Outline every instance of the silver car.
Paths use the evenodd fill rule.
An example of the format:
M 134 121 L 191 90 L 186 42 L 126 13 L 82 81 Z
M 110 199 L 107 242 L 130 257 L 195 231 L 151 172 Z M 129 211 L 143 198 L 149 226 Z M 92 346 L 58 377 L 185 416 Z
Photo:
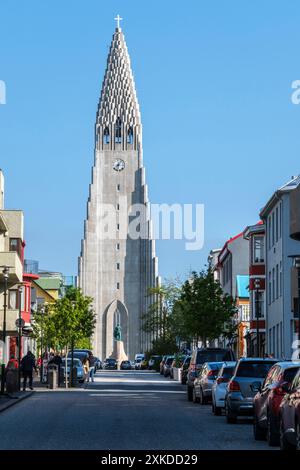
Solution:
M 203 405 L 207 403 L 211 399 L 212 395 L 212 388 L 217 376 L 219 371 L 223 364 L 223 362 L 206 362 L 199 371 L 194 381 L 193 394 L 193 403 L 199 403 L 199 402 Z
M 228 423 L 235 423 L 238 416 L 252 416 L 254 411 L 254 397 L 262 384 L 271 367 L 279 361 L 277 359 L 247 358 L 241 358 L 237 363 L 237 364 L 232 377 L 228 384 L 225 399 L 225 412 Z

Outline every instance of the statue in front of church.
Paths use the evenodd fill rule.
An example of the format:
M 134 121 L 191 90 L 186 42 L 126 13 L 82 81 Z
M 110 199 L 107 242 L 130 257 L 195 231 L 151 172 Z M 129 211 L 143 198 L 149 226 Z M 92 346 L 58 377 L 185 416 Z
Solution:
M 121 341 L 121 328 L 120 324 L 117 324 L 115 328 L 114 329 L 114 339 L 117 341 Z

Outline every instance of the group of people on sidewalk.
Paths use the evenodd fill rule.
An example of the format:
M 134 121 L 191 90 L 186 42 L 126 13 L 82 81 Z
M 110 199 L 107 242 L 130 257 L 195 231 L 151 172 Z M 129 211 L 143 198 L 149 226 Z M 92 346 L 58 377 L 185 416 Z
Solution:
M 33 391 L 33 370 L 38 374 L 38 369 L 42 370 L 43 360 L 41 357 L 36 361 L 34 354 L 29 350 L 26 355 L 22 358 L 20 366 L 20 371 L 22 375 L 23 379 L 23 391 L 26 391 L 27 383 L 28 382 L 29 389 Z M 91 352 L 83 359 L 82 363 L 84 371 L 85 381 L 87 382 L 91 381 L 94 382 L 95 365 L 96 359 Z M 57 351 L 55 354 L 51 353 L 48 358 L 47 366 L 52 365 L 56 365 L 58 368 L 58 374 L 61 378 L 61 368 L 63 365 L 63 360 L 60 354 Z M 19 370 L 19 363 L 15 356 L 11 355 L 6 367 L 6 373 L 12 370 Z

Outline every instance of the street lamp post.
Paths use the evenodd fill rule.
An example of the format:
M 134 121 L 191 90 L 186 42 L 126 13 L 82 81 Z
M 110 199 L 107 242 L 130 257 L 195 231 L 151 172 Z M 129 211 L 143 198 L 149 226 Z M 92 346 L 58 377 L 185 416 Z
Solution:
M 3 316 L 2 338 L 3 344 L 2 356 L 1 375 L 1 393 L 3 396 L 5 389 L 5 377 L 6 355 L 6 323 L 7 301 L 8 280 L 9 276 L 9 268 L 8 266 L 4 266 L 4 268 L 2 272 L 3 273 L 4 281 L 4 295 Z
M 43 339 L 44 333 L 44 315 L 45 309 L 43 305 L 40 309 L 42 315 L 41 330 L 41 348 L 40 352 L 41 356 L 41 360 L 40 377 L 40 383 L 43 383 L 44 365 L 43 360 L 43 347 L 44 347 L 43 343 L 44 337 Z
M 256 279 L 254 285 L 255 283 L 255 303 L 256 323 L 256 334 L 257 338 L 256 343 L 256 353 L 257 357 L 260 357 L 260 350 L 259 331 L 259 321 L 260 311 L 259 306 L 260 308 L 259 298 L 260 280 L 258 279 Z
M 18 384 L 19 392 L 21 389 L 21 357 L 22 337 L 22 296 L 23 288 L 21 284 L 18 288 L 19 296 L 19 313 L 18 334 L 18 380 Z

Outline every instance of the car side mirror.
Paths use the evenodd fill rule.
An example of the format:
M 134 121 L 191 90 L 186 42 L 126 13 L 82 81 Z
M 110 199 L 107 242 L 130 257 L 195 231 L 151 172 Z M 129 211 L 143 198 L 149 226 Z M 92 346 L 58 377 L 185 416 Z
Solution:
M 250 389 L 251 387 L 251 390 L 255 393 L 261 392 L 262 388 L 261 383 L 257 381 L 252 383 Z

